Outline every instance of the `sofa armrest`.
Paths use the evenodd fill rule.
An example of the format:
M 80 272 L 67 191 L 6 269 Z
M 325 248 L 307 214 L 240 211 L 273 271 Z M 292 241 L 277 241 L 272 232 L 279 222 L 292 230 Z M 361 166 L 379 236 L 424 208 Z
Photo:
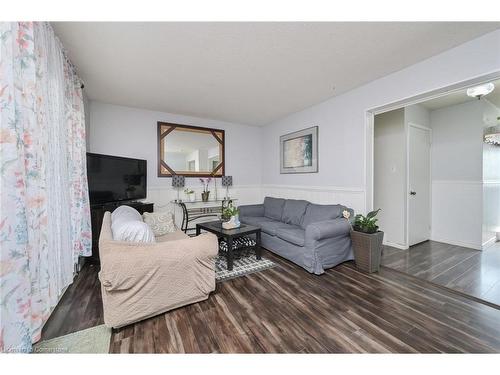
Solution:
M 312 223 L 307 226 L 305 231 L 306 241 L 314 240 L 318 241 L 327 238 L 331 238 L 349 234 L 351 229 L 349 221 L 343 218 L 338 218 L 336 219 Z
M 252 205 L 246 205 L 238 206 L 240 216 L 253 216 L 255 217 L 260 216 L 264 216 L 264 205 L 262 204 L 256 204 Z
M 137 285 L 148 281 L 155 273 L 176 274 L 183 274 L 182 270 L 186 271 L 195 267 L 213 267 L 213 258 L 218 254 L 218 241 L 216 236 L 210 233 L 205 233 L 196 237 L 157 243 L 134 243 L 118 241 L 110 241 L 105 243 L 101 252 L 101 270 L 99 274 L 99 278 L 104 288 L 108 291 L 123 290 L 132 288 Z

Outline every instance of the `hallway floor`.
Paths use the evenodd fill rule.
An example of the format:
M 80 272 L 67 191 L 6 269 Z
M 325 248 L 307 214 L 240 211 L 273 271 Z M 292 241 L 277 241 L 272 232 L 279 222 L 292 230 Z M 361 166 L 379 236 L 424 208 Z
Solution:
M 500 306 L 500 241 L 484 251 L 480 251 L 453 245 L 432 241 L 427 241 L 413 246 L 408 250 L 402 250 L 391 247 L 385 246 L 382 257 L 382 265 L 389 268 L 414 276 L 477 298 L 481 299 Z

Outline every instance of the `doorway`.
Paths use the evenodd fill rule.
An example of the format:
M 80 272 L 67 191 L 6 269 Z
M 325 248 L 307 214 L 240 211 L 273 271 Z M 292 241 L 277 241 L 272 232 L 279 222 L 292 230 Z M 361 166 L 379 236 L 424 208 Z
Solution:
M 470 96 L 465 88 L 446 95 L 383 112 L 374 115 L 372 128 L 373 144 L 373 206 L 368 208 L 381 208 L 379 223 L 382 230 L 387 234 L 382 259 L 383 266 L 408 274 L 483 300 L 500 308 L 500 218 L 500 142 L 489 142 L 492 135 L 498 138 L 500 125 L 500 80 L 491 80 L 495 90 L 479 97 Z
M 379 224 L 385 233 L 384 244 L 401 249 L 407 249 L 412 245 L 431 239 L 431 145 L 432 131 L 428 125 L 428 118 L 422 114 L 428 113 L 423 108 L 411 106 L 391 111 L 374 116 L 374 208 L 382 208 L 379 217 Z

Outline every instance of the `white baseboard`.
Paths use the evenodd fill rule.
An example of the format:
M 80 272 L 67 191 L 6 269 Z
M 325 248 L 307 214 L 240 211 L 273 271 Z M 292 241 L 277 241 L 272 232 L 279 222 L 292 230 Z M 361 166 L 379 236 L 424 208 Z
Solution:
M 409 248 L 408 246 L 395 243 L 389 242 L 384 240 L 383 243 L 383 245 L 392 247 L 397 248 L 403 250 L 408 250 Z
M 472 243 L 454 240 L 446 239 L 447 238 L 432 237 L 431 240 L 433 241 L 440 242 L 452 245 L 464 247 L 473 249 L 477 250 L 481 250 L 483 249 L 482 244 Z

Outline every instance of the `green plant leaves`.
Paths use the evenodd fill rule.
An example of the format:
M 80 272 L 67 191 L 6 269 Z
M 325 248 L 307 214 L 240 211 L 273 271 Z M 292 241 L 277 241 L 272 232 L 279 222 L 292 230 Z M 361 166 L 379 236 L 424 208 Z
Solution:
M 370 212 L 365 216 L 369 219 L 374 218 L 378 213 L 381 209 L 380 208 L 378 209 Z
M 377 232 L 378 228 L 379 228 L 377 224 L 378 219 L 374 217 L 379 213 L 380 209 L 378 209 L 368 213 L 366 216 L 359 214 L 355 216 L 354 226 L 354 230 L 366 233 L 373 233 Z

